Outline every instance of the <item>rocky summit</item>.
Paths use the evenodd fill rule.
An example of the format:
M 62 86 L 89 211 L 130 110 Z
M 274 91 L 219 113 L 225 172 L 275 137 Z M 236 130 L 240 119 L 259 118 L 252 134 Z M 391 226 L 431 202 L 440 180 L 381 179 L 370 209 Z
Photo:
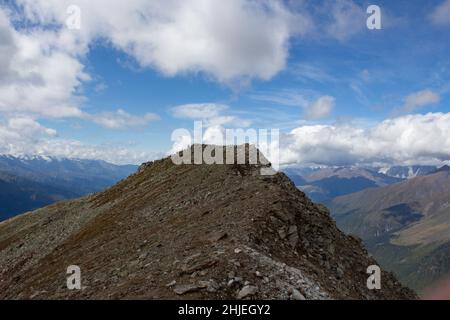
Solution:
M 262 165 L 246 162 L 242 164 L 174 164 L 171 157 L 142 165 L 136 173 L 105 191 L 72 201 L 61 202 L 0 223 L 0 299 L 294 299 L 415 299 L 415 294 L 400 284 L 391 273 L 381 271 L 381 289 L 369 290 L 367 286 L 367 267 L 378 264 L 368 254 L 358 239 L 344 234 L 336 226 L 325 207 L 312 203 L 284 174 L 260 175 Z M 81 290 L 68 290 L 67 283 L 69 266 L 79 266 Z

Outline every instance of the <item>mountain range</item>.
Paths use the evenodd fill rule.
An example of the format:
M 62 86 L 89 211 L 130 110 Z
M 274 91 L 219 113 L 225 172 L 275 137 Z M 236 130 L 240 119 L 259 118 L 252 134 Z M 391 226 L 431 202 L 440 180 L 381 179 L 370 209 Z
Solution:
M 431 165 L 426 166 L 415 165 L 413 166 L 398 166 L 382 167 L 378 169 L 378 172 L 386 175 L 392 177 L 403 179 L 408 179 L 428 174 L 433 172 L 438 168 L 435 166 L 429 166 Z
M 448 275 L 450 271 L 450 209 L 450 167 L 446 166 L 422 176 L 417 176 L 399 183 L 387 186 L 367 189 L 356 193 L 335 198 L 329 205 L 334 218 L 341 229 L 348 233 L 356 235 L 362 238 L 370 251 L 385 268 L 395 272 L 405 284 L 420 291 Z
M 433 166 L 394 166 L 392 167 L 338 167 L 306 168 L 290 167 L 283 170 L 297 188 L 306 193 L 313 201 L 323 203 L 331 209 L 332 215 L 340 229 L 361 238 L 369 250 L 386 269 L 395 273 L 403 283 L 419 291 L 444 277 L 450 269 L 450 263 L 447 258 L 450 254 L 450 168 L 446 166 L 439 169 Z M 119 166 L 95 160 L 62 159 L 40 156 L 26 157 L 0 156 L 0 222 L 16 215 L 56 203 L 55 207 L 65 206 L 65 202 L 57 203 L 63 200 L 73 199 L 101 191 L 132 174 L 137 170 L 137 165 Z M 148 166 L 143 164 L 138 174 Z
M 6 155 L 0 155 L 0 221 L 24 212 L 30 211 L 66 199 L 71 199 L 102 190 L 126 177 L 135 171 L 137 166 L 132 165 L 120 166 L 97 160 L 62 159 L 42 156 L 18 157 Z
M 266 176 L 260 174 L 265 162 L 223 165 L 175 165 L 170 158 L 143 164 L 136 173 L 104 191 L 75 200 L 62 202 L 4 221 L 0 225 L 0 299 L 294 299 L 416 299 L 416 294 L 402 286 L 390 272 L 381 271 L 382 286 L 380 290 L 370 290 L 367 285 L 367 268 L 378 263 L 368 255 L 360 240 L 342 233 L 336 226 L 325 207 L 312 202 L 282 173 Z M 81 290 L 68 290 L 66 286 L 67 266 L 78 266 L 82 276 Z M 243 151 L 248 154 L 248 145 Z M 182 152 L 194 152 L 190 149 Z
M 327 205 L 336 197 L 357 192 L 368 188 L 381 187 L 400 182 L 409 178 L 429 173 L 437 169 L 437 167 L 427 166 L 421 166 L 401 167 L 401 166 L 381 168 L 377 167 L 328 167 L 308 168 L 288 167 L 283 170 L 294 182 L 298 188 L 305 192 L 312 200 Z

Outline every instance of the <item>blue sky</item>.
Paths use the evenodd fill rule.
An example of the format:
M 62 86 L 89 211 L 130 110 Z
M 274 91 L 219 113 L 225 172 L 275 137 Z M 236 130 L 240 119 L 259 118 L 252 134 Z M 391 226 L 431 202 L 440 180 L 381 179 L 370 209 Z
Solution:
M 194 120 L 203 118 L 223 127 L 280 128 L 285 135 L 282 143 L 283 163 L 349 164 L 362 163 L 441 163 L 450 160 L 450 144 L 448 138 L 450 95 L 450 1 L 331 1 L 254 1 L 234 0 L 225 6 L 218 1 L 173 1 L 163 2 L 132 0 L 125 9 L 115 2 L 59 1 L 19 1 L 4 1 L 0 9 L 0 39 L 6 39 L 0 47 L 0 56 L 4 62 L 0 85 L 0 138 L 0 152 L 13 154 L 32 153 L 103 159 L 117 163 L 138 162 L 165 154 L 172 148 L 171 133 L 178 128 L 192 128 Z M 381 30 L 370 30 L 366 27 L 367 7 L 373 3 L 381 8 Z M 80 30 L 71 30 L 65 25 L 69 3 L 78 5 L 81 10 Z M 213 115 L 206 117 L 185 114 L 193 108 Z M 26 96 L 13 92 L 26 92 Z

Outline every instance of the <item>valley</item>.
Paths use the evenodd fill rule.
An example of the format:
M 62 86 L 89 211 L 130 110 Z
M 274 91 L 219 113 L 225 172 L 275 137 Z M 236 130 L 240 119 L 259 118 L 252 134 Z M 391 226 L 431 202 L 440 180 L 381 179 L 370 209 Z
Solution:
M 415 177 L 393 185 L 368 189 L 333 199 L 329 204 L 331 212 L 339 227 L 344 231 L 362 238 L 368 249 L 384 267 L 395 272 L 402 281 L 419 292 L 447 276 L 450 271 L 450 262 L 448 258 L 450 254 L 450 171 L 445 167 L 426 175 Z
M 62 159 L 47 157 L 17 157 L 0 155 L 0 221 L 28 211 L 31 211 L 62 200 L 72 199 L 102 190 L 125 178 L 136 170 L 137 166 L 117 166 L 103 161 L 72 159 Z

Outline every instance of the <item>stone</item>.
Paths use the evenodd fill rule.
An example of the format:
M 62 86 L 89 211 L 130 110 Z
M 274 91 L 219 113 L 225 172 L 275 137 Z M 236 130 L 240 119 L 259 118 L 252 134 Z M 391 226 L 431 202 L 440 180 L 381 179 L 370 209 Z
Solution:
M 174 292 L 179 295 L 183 295 L 187 293 L 195 292 L 201 289 L 196 285 L 190 284 L 186 284 L 188 285 L 178 285 L 173 288 Z
M 145 260 L 147 256 L 147 253 L 144 253 L 140 255 L 138 259 L 141 260 Z
M 306 300 L 306 299 L 302 293 L 298 290 L 294 288 L 292 288 L 291 293 L 291 299 L 294 300 Z
M 198 282 L 198 287 L 203 289 L 208 287 L 210 283 L 208 282 L 210 281 L 202 281 L 204 280 Z
M 229 235 L 225 232 L 214 232 L 209 236 L 209 240 L 214 243 L 215 242 L 217 242 L 226 238 Z
M 344 272 L 339 266 L 336 271 L 336 278 L 340 280 L 341 279 L 342 279 L 344 275 Z
M 211 278 L 208 282 L 208 286 L 207 286 L 206 290 L 211 293 L 218 292 L 216 291 L 220 288 L 218 283 L 212 279 Z
M 291 234 L 297 233 L 297 226 L 295 225 L 291 225 L 288 230 L 288 235 L 293 235 Z
M 288 239 L 291 244 L 291 245 L 296 246 L 299 240 L 297 229 L 297 226 L 293 225 L 291 225 L 288 230 Z
M 282 228 L 278 230 L 279 237 L 282 239 L 285 239 L 287 235 L 286 236 L 286 232 L 284 228 Z
M 167 287 L 171 287 L 175 285 L 176 285 L 177 281 L 176 283 L 176 280 L 174 280 L 172 281 L 165 286 Z
M 240 290 L 237 296 L 237 299 L 243 299 L 247 297 L 255 295 L 257 293 L 258 289 L 256 286 L 246 285 Z

